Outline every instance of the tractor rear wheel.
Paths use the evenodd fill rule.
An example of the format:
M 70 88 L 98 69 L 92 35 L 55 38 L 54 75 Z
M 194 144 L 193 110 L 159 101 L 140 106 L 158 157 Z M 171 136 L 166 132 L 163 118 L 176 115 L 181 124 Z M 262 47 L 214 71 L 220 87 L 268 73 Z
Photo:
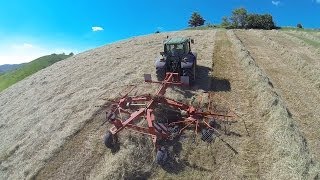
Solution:
M 156 74 L 158 81 L 163 81 L 165 78 L 166 73 L 166 69 L 164 68 L 156 68 Z
M 192 85 L 194 83 L 195 79 L 194 73 L 195 71 L 194 67 L 190 68 L 184 68 L 183 71 L 183 76 L 188 76 L 189 78 L 189 84 Z
M 116 140 L 115 142 L 115 138 L 113 134 L 109 131 L 105 134 L 104 139 L 104 143 L 107 148 L 111 148 L 110 149 L 114 147 Z

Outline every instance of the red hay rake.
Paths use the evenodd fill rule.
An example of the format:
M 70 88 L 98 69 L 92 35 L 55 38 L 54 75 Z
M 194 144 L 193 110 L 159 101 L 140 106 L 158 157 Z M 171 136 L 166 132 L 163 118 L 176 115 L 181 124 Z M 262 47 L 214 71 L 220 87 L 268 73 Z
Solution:
M 188 77 L 180 76 L 176 73 L 167 73 L 164 81 L 160 82 L 151 80 L 151 75 L 145 74 L 145 82 L 150 83 L 157 83 L 161 85 L 160 87 L 154 95 L 149 94 L 138 96 L 129 96 L 135 87 L 131 87 L 126 94 L 116 101 L 112 101 L 111 110 L 107 114 L 105 122 L 110 122 L 113 126 L 106 134 L 104 138 L 104 144 L 109 148 L 114 148 L 117 141 L 117 134 L 125 129 L 133 130 L 133 131 L 150 136 L 154 144 L 157 151 L 156 162 L 162 166 L 166 161 L 168 156 L 166 149 L 162 146 L 160 142 L 173 139 L 182 134 L 184 130 L 189 129 L 193 127 L 196 134 L 201 131 L 202 135 L 201 139 L 204 141 L 210 142 L 220 135 L 218 130 L 220 122 L 232 123 L 237 121 L 232 120 L 235 116 L 233 112 L 218 113 L 211 109 L 211 105 L 209 103 L 207 110 L 203 111 L 202 109 L 165 97 L 166 89 L 171 86 L 188 86 Z M 228 143 L 227 145 L 236 153 L 237 153 Z

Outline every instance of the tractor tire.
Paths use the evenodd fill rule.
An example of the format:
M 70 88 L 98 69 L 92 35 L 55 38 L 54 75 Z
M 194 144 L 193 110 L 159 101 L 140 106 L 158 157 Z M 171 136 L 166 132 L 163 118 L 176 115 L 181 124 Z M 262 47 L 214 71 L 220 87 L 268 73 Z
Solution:
M 187 68 L 183 69 L 183 76 L 189 76 L 189 84 L 192 85 L 193 85 L 193 84 L 195 80 L 194 71 L 195 73 L 194 67 L 190 68 Z
M 164 68 L 156 68 L 156 74 L 158 81 L 163 81 L 165 79 L 166 73 L 166 69 Z
M 162 166 L 165 165 L 168 159 L 168 151 L 163 147 L 162 147 L 157 151 L 156 158 L 156 162 L 157 164 Z
M 197 53 L 196 52 L 192 52 L 192 53 L 195 58 L 196 60 L 197 58 Z
M 111 149 L 112 148 L 114 147 L 115 143 L 115 139 L 113 135 L 109 130 L 105 135 L 104 138 L 104 143 L 106 147 Z

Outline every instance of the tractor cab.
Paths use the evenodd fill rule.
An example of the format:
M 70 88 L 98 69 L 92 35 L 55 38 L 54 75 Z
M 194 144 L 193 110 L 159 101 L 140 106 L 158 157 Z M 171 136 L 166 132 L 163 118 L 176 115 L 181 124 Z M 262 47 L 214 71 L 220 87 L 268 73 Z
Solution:
M 157 57 L 155 62 L 156 70 L 156 74 L 159 81 L 163 81 L 165 77 L 167 72 L 170 72 L 177 73 L 181 76 L 188 76 L 191 83 L 190 84 L 195 80 L 196 70 L 196 53 L 192 52 L 191 51 L 190 43 L 193 43 L 193 40 L 189 38 L 179 37 L 174 37 L 164 40 L 164 43 L 163 41 L 164 47 L 163 52 L 159 52 L 161 56 Z
M 164 55 L 168 56 L 177 57 L 175 56 L 181 57 L 187 55 L 190 51 L 190 44 L 189 39 L 185 38 L 181 38 L 177 37 L 176 38 L 172 38 L 165 41 L 164 44 Z

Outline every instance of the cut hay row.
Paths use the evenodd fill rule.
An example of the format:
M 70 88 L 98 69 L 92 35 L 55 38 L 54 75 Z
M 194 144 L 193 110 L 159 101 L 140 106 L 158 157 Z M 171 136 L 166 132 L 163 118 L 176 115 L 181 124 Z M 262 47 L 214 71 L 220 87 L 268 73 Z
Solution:
M 239 60 L 247 73 L 248 80 L 256 96 L 256 105 L 261 115 L 261 120 L 265 120 L 263 121 L 265 132 L 264 136 L 265 143 L 263 141 L 265 150 L 261 155 L 263 160 L 265 160 L 265 164 L 260 164 L 260 166 L 271 165 L 270 169 L 262 175 L 264 179 L 312 179 L 316 177 L 319 172 L 319 164 L 313 162 L 307 146 L 305 138 L 302 136 L 296 125 L 288 112 L 286 107 L 282 99 L 275 91 L 271 85 L 272 83 L 264 71 L 260 68 L 242 43 L 233 31 L 228 31 L 228 36 L 233 44 Z
M 300 45 L 299 48 L 303 49 L 307 52 L 317 54 L 315 55 L 320 56 L 320 33 L 318 37 L 315 33 L 308 32 L 310 33 L 304 32 L 294 31 L 290 31 L 288 32 L 283 32 L 279 33 L 281 34 L 287 38 Z
M 280 53 L 282 57 L 281 60 L 288 65 L 293 68 L 300 72 L 303 77 L 309 80 L 314 86 L 316 88 L 320 89 L 320 65 L 319 60 L 320 62 L 320 57 L 315 52 L 311 52 L 311 51 L 303 48 L 300 51 L 300 46 L 294 49 L 289 51 L 288 48 L 283 45 L 279 42 L 278 43 L 276 37 L 272 38 L 270 38 L 276 34 L 278 38 L 279 37 L 283 38 L 283 33 L 281 32 L 276 31 L 268 32 L 256 31 L 252 31 L 253 33 L 261 38 L 267 43 L 264 43 L 275 51 L 280 52 Z M 305 53 L 308 52 L 309 51 L 309 53 Z
M 311 40 L 314 41 L 320 42 L 320 32 L 314 32 L 310 31 L 312 32 L 296 31 L 291 30 L 289 31 L 281 31 L 287 34 L 296 35 L 297 37 L 297 35 Z

